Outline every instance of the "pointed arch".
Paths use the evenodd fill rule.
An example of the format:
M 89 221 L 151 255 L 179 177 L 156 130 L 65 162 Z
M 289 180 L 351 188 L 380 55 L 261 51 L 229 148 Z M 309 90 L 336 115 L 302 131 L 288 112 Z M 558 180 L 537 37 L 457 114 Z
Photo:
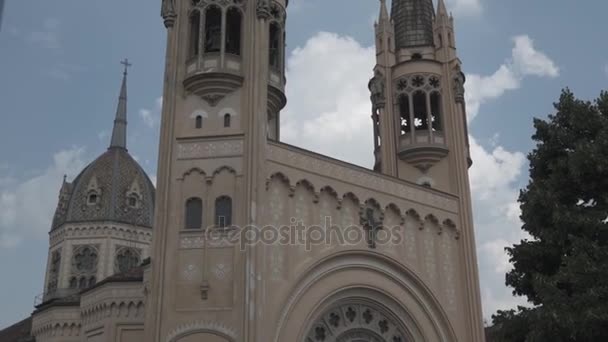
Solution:
M 199 55 L 200 49 L 200 36 L 201 14 L 197 9 L 192 10 L 189 16 L 189 26 L 190 30 L 189 43 L 189 57 L 194 57 Z

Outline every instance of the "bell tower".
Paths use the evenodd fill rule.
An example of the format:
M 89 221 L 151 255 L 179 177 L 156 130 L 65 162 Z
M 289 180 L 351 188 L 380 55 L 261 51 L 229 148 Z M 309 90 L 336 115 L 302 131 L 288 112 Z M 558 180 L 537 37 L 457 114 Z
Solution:
M 444 1 L 440 0 L 436 13 L 431 0 L 393 0 L 390 18 L 385 0 L 381 0 L 381 8 L 379 18 L 375 26 L 377 61 L 373 77 L 369 84 L 373 106 L 372 117 L 374 124 L 375 170 L 383 173 L 447 192 L 459 192 L 454 175 L 458 172 L 466 172 L 466 164 L 470 164 L 464 100 L 464 78 L 456 52 L 452 15 L 448 15 Z M 464 170 L 457 170 L 460 159 L 466 160 Z
M 167 32 L 167 40 L 159 155 L 155 230 L 151 267 L 145 279 L 148 296 L 146 319 L 146 341 L 165 341 L 170 334 L 179 334 L 178 327 L 185 322 L 193 322 L 197 340 L 219 341 L 230 340 L 237 335 L 244 341 L 253 341 L 258 322 L 250 317 L 255 311 L 255 277 L 246 276 L 255 272 L 255 252 L 251 250 L 241 252 L 238 245 L 224 244 L 214 245 L 208 240 L 210 233 L 227 235 L 248 224 L 256 224 L 266 178 L 265 167 L 267 140 L 279 140 L 279 112 L 285 105 L 285 28 L 287 0 L 163 0 L 161 13 Z
M 371 93 L 374 134 L 375 160 L 374 169 L 379 172 L 427 187 L 430 193 L 435 189 L 455 196 L 458 200 L 459 226 L 463 227 L 462 250 L 463 266 L 461 275 L 466 284 L 466 308 L 463 312 L 468 322 L 466 329 L 470 334 L 470 340 L 483 341 L 482 317 L 468 169 L 472 164 L 469 148 L 464 91 L 465 76 L 461 69 L 461 61 L 457 58 L 453 17 L 448 13 L 444 0 L 439 0 L 436 12 L 432 0 L 393 0 L 389 18 L 386 0 L 380 0 L 380 15 L 375 27 L 377 61 L 369 87 Z

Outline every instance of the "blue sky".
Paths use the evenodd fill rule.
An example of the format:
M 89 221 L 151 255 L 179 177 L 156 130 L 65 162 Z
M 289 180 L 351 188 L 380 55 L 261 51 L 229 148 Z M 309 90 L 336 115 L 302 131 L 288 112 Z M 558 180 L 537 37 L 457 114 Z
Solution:
M 48 244 L 48 231 L 62 175 L 74 176 L 107 147 L 120 84 L 121 68 L 119 61 L 127 57 L 133 62 L 129 77 L 129 150 L 154 179 L 156 162 L 160 100 L 165 49 L 165 30 L 159 17 L 160 1 L 132 0 L 76 1 L 6 0 L 0 36 L 0 271 L 4 278 L 0 283 L 0 328 L 28 315 L 32 310 L 33 299 L 42 289 Z M 471 171 L 484 309 L 487 318 L 497 308 L 508 308 L 519 302 L 504 285 L 504 271 L 509 268 L 501 248 L 523 237 L 518 229 L 517 191 L 527 182 L 527 167 L 524 156 L 533 146 L 531 139 L 533 117 L 543 117 L 550 113 L 561 88 L 568 86 L 580 97 L 593 99 L 607 82 L 608 48 L 605 42 L 607 2 L 601 1 L 539 0 L 448 0 L 448 6 L 455 14 L 458 51 L 468 77 L 467 96 L 475 164 Z M 366 85 L 373 67 L 373 21 L 378 12 L 378 2 L 370 0 L 291 0 L 288 17 L 288 106 L 284 113 L 283 132 L 285 141 L 367 166 L 371 163 L 371 126 Z

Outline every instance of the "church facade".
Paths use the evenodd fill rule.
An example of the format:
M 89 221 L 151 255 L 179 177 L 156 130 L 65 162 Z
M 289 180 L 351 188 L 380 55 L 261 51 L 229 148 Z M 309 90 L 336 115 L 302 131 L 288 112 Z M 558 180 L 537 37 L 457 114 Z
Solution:
M 285 29 L 288 0 L 163 0 L 161 13 L 167 32 L 167 43 L 157 183 L 157 190 L 126 150 L 126 70 L 123 82 L 110 148 L 71 182 L 64 182 L 51 232 L 45 291 L 32 317 L 31 335 L 36 341 L 257 342 L 327 342 L 484 341 L 468 171 L 470 164 L 464 90 L 464 78 L 456 51 L 454 23 L 442 0 L 434 7 L 432 0 L 393 0 L 390 13 L 384 0 L 375 27 L 377 62 L 369 83 L 375 159 L 374 169 L 367 169 L 280 142 L 280 111 L 285 105 Z

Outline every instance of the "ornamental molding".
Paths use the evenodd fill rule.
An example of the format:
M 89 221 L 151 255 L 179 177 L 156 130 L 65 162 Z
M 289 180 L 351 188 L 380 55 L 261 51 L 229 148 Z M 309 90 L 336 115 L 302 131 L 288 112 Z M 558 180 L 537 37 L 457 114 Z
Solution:
M 354 188 L 367 188 L 366 190 L 374 192 L 382 192 L 400 199 L 417 202 L 424 205 L 433 207 L 456 214 L 458 213 L 458 203 L 456 198 L 450 198 L 431 191 L 425 190 L 396 179 L 393 181 L 370 170 L 367 170 L 347 164 L 343 165 L 339 162 L 324 160 L 320 157 L 315 158 L 298 151 L 294 151 L 274 144 L 267 144 L 267 155 L 269 160 L 277 163 L 289 168 L 299 169 L 304 172 L 315 173 L 323 177 L 331 178 L 333 180 L 352 184 Z M 270 175 L 277 173 L 282 173 L 271 169 Z M 361 198 L 361 196 L 355 196 Z
M 168 335 L 166 339 L 167 342 L 174 342 L 185 336 L 198 333 L 208 333 L 215 334 L 227 338 L 231 342 L 239 341 L 238 335 L 235 329 L 222 323 L 214 321 L 198 321 L 184 324 L 177 327 L 170 333 Z
M 145 312 L 145 302 L 141 299 L 135 299 L 133 300 L 111 301 L 107 301 L 81 311 L 82 325 L 87 326 L 104 320 L 120 318 L 138 321 L 143 323 Z
M 186 142 L 178 144 L 178 159 L 195 159 L 219 157 L 232 157 L 241 156 L 243 153 L 243 140 L 223 140 L 225 141 L 201 142 Z
M 51 232 L 50 237 L 50 244 L 53 246 L 65 240 L 77 238 L 76 239 L 102 237 L 110 237 L 138 242 L 144 244 L 150 244 L 152 239 L 152 230 L 148 228 L 122 227 L 113 225 L 105 225 L 101 226 L 97 225 L 92 225 L 90 226 L 65 226 L 58 228 Z

